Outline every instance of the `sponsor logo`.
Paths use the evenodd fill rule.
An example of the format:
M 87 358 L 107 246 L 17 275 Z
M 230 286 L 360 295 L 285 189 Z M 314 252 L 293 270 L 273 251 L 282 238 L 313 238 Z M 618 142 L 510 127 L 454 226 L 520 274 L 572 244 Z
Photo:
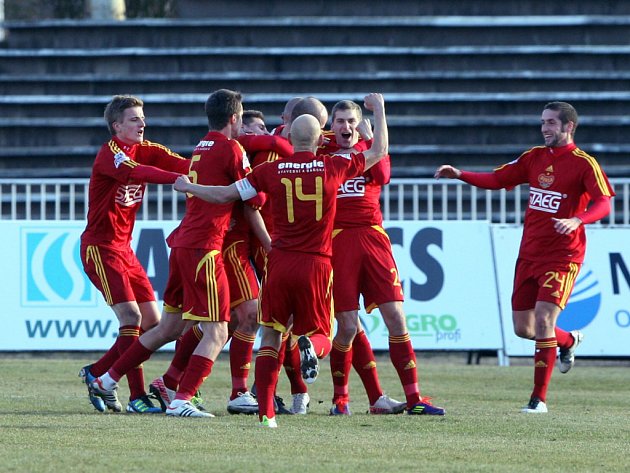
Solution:
M 120 168 L 118 167 L 124 162 L 130 160 L 130 158 L 121 151 L 120 151 L 114 155 L 114 164 L 116 168 Z
M 532 209 L 550 213 L 556 213 L 560 206 L 563 195 L 557 192 L 532 187 L 530 188 L 529 207 Z
M 125 206 L 129 207 L 141 202 L 143 198 L 144 189 L 144 185 L 140 184 L 126 184 L 118 187 L 115 197 L 115 202 L 119 205 Z
M 24 268 L 21 280 L 21 304 L 26 307 L 83 306 L 96 306 L 96 291 L 83 271 L 80 256 L 80 230 L 75 228 L 52 227 L 24 228 L 21 234 L 21 267 Z
M 213 140 L 202 140 L 197 144 L 197 148 L 208 148 L 212 147 L 215 143 Z
M 338 191 L 337 198 L 354 197 L 361 197 L 365 195 L 365 177 L 361 176 L 349 180 L 340 185 Z
M 580 275 L 574 287 L 572 294 L 566 307 L 560 314 L 557 323 L 560 328 L 567 331 L 582 329 L 591 323 L 597 315 L 601 305 L 602 299 L 601 290 L 599 282 L 592 271 L 589 270 Z
M 282 161 L 278 163 L 278 170 L 283 171 L 294 171 L 307 170 L 305 171 L 314 170 L 320 170 L 324 168 L 324 162 L 320 160 L 314 160 L 310 162 L 301 163 Z
M 462 333 L 460 328 L 458 328 L 457 320 L 454 316 L 447 314 L 442 315 L 426 314 L 406 314 L 406 320 L 409 336 L 417 338 L 433 338 L 436 344 L 458 342 L 462 339 Z M 361 324 L 368 335 L 372 335 L 385 337 L 389 335 L 380 315 L 370 314 L 360 314 L 360 318 Z

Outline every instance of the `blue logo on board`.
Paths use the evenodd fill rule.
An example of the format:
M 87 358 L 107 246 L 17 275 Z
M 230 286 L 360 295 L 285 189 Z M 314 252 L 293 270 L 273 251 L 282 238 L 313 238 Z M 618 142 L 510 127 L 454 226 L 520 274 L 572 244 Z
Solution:
M 80 230 L 75 228 L 51 227 L 23 228 L 21 239 L 21 267 L 23 272 L 21 290 L 22 306 L 96 306 L 95 290 L 83 270 L 80 258 Z
M 564 330 L 569 331 L 578 329 L 582 329 L 591 323 L 596 317 L 601 305 L 601 290 L 599 286 L 599 282 L 591 270 L 589 270 L 578 277 L 571 296 L 567 305 L 558 318 L 557 325 Z

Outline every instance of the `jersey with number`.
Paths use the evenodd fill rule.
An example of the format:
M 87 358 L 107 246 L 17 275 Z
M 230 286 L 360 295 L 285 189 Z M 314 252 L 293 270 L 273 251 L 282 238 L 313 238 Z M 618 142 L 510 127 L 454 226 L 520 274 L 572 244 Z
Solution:
M 192 155 L 189 177 L 192 182 L 204 185 L 227 186 L 238 180 L 244 178 L 249 168 L 248 158 L 242 146 L 235 140 L 229 139 L 224 135 L 216 131 L 210 131 L 198 144 Z M 186 202 L 186 212 L 180 224 L 166 239 L 170 247 L 199 248 L 221 251 L 224 235 L 228 228 L 233 204 L 215 204 L 207 202 L 197 197 L 188 195 Z
M 561 147 L 535 147 L 525 152 L 516 160 L 494 170 L 499 181 L 505 188 L 511 188 L 517 185 L 527 183 L 530 189 L 529 204 L 525 214 L 523 235 L 519 253 L 519 257 L 530 261 L 583 262 L 585 252 L 586 238 L 584 226 L 580 225 L 576 230 L 567 235 L 560 234 L 555 231 L 553 218 L 562 219 L 571 218 L 585 211 L 590 200 L 603 196 L 614 196 L 614 192 L 605 174 L 595 159 L 580 149 L 574 143 Z
M 134 168 L 140 164 L 153 166 L 165 170 L 187 174 L 190 161 L 159 144 L 147 141 L 129 146 L 114 136 L 110 141 L 103 145 L 97 154 L 93 166 L 89 184 L 89 205 L 86 228 L 81 238 L 83 244 L 99 245 L 118 248 L 129 246 L 137 212 L 142 202 L 146 186 L 145 182 L 134 180 L 129 176 Z
M 346 156 L 317 156 L 309 152 L 297 152 L 292 157 L 264 164 L 257 167 L 248 175 L 245 184 L 251 184 L 255 190 L 267 193 L 272 205 L 273 219 L 272 248 L 330 256 L 332 253 L 331 244 L 337 189 L 341 183 L 363 172 L 366 160 L 362 154 Z
M 237 139 L 244 149 L 247 154 L 250 164 L 252 168 L 264 162 L 274 161 L 281 158 L 290 156 L 293 152 L 293 147 L 286 139 L 278 136 L 264 135 L 241 135 Z M 229 229 L 224 238 L 224 248 L 237 241 L 243 241 L 249 244 L 250 236 L 250 227 L 244 215 L 244 203 L 240 202 L 235 202 L 232 214 Z M 253 207 L 259 210 L 268 232 L 271 233 L 271 223 L 270 208 L 269 201 L 265 205 L 258 207 Z

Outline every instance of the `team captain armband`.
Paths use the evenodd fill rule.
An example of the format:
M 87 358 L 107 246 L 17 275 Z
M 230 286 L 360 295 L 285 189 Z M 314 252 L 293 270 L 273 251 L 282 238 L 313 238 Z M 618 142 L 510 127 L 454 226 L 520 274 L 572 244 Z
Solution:
M 250 183 L 247 178 L 244 178 L 235 182 L 236 188 L 240 196 L 243 201 L 248 200 L 256 196 L 257 192 L 255 188 Z

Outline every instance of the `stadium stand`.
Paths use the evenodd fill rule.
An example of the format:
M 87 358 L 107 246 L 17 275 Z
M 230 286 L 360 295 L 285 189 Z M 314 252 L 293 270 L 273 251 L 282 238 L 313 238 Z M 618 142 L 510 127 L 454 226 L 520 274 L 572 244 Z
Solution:
M 264 110 L 269 126 L 276 126 L 285 101 L 295 95 L 317 95 L 329 107 L 341 98 L 361 99 L 365 92 L 382 91 L 387 98 L 394 177 L 429 177 L 438 163 L 448 162 L 471 169 L 484 169 L 509 160 L 528 147 L 541 142 L 537 124 L 543 104 L 554 99 L 572 102 L 582 117 L 577 139 L 579 146 L 596 155 L 611 177 L 627 176 L 626 156 L 630 150 L 630 119 L 625 115 L 630 105 L 630 46 L 626 43 L 630 27 L 630 3 L 621 1 L 600 2 L 577 0 L 568 5 L 534 1 L 403 1 L 373 2 L 369 10 L 358 8 L 356 2 L 292 1 L 284 0 L 264 2 L 179 0 L 177 19 L 138 19 L 122 21 L 71 20 L 6 21 L 6 38 L 0 51 L 0 172 L 3 177 L 87 177 L 97 148 L 107 138 L 101 112 L 113 93 L 129 93 L 143 97 L 148 121 L 147 137 L 187 155 L 206 128 L 202 106 L 209 92 L 223 86 L 243 91 L 246 107 Z

